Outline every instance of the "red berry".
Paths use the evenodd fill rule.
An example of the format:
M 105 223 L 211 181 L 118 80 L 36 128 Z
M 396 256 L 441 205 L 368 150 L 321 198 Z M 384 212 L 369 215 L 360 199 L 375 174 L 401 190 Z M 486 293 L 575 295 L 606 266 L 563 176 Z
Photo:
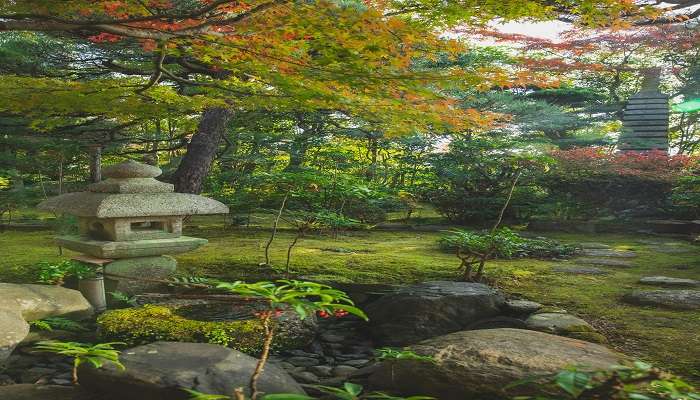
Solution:
M 340 309 L 334 311 L 334 315 L 339 318 L 348 315 L 348 312 L 344 310 Z

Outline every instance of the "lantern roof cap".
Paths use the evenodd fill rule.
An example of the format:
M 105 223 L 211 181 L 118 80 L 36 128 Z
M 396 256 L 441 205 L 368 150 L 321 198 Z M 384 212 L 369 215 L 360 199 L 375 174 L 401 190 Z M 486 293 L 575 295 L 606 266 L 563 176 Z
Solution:
M 154 178 L 162 174 L 162 170 L 158 167 L 138 162 L 132 160 L 128 160 L 123 162 L 105 167 L 102 171 L 102 176 L 109 178 L 123 179 L 134 178 Z

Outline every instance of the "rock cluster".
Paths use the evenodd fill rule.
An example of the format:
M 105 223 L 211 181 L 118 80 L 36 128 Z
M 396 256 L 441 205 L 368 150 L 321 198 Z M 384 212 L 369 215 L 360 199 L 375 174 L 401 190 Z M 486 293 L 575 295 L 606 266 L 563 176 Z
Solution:
M 243 387 L 247 394 L 250 394 L 247 384 L 257 362 L 255 358 L 234 350 L 211 344 L 171 342 L 156 342 L 151 344 L 140 346 L 124 351 L 119 360 L 125 365 L 124 371 L 111 363 L 99 369 L 84 364 L 79 370 L 79 379 L 82 386 L 111 399 L 185 400 L 191 396 L 182 389 L 191 389 L 202 393 L 224 395 L 231 395 L 237 387 Z M 270 364 L 261 375 L 258 386 L 261 391 L 271 393 L 303 394 L 304 390 L 283 370 Z
M 502 294 L 485 284 L 445 281 L 435 281 L 406 286 L 391 294 L 385 296 L 365 307 L 370 320 L 370 330 L 374 338 L 382 345 L 399 346 L 415 343 L 424 339 L 461 330 L 479 320 L 500 315 L 505 300 Z
M 4 366 L 6 360 L 15 348 L 29 333 L 29 326 L 27 322 L 53 316 L 60 316 L 80 319 L 88 317 L 94 313 L 92 307 L 78 291 L 65 288 L 58 286 L 44 285 L 0 283 L 0 368 Z

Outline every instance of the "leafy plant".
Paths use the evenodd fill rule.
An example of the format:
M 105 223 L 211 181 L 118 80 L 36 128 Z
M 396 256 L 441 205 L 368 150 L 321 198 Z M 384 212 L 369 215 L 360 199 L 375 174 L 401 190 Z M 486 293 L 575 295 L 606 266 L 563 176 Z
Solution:
M 575 367 L 565 369 L 550 377 L 545 385 L 553 385 L 562 391 L 566 399 L 584 400 L 605 399 L 638 400 L 700 400 L 700 393 L 693 386 L 678 378 L 641 361 L 635 361 L 632 365 L 616 366 L 608 370 L 592 371 L 585 370 Z M 521 396 L 513 399 L 552 400 L 560 400 L 561 396 L 555 398 L 544 396 L 527 397 Z M 514 386 L 531 382 L 531 380 L 527 380 L 511 385 Z
M 434 362 L 434 358 L 430 356 L 425 356 L 419 355 L 414 352 L 410 350 L 404 349 L 398 349 L 388 348 L 380 348 L 376 350 L 377 354 L 376 358 L 379 360 L 396 359 L 407 359 Z
M 326 285 L 310 282 L 291 280 L 282 280 L 275 282 L 267 282 L 247 283 L 240 281 L 231 283 L 227 282 L 222 282 L 217 285 L 217 289 L 222 289 L 239 295 L 264 299 L 267 305 L 267 310 L 256 312 L 256 316 L 261 319 L 264 328 L 265 336 L 262 353 L 250 380 L 249 385 L 252 400 L 255 400 L 260 394 L 257 387 L 257 382 L 263 370 L 269 356 L 270 348 L 275 334 L 274 325 L 270 323 L 273 318 L 281 314 L 283 308 L 291 307 L 303 320 L 316 312 L 320 317 L 327 317 L 332 314 L 339 317 L 351 314 L 367 320 L 365 313 L 356 307 L 346 293 Z M 240 387 L 234 394 L 235 400 L 240 400 L 244 398 L 242 390 Z
M 133 306 L 137 305 L 136 299 L 134 296 L 130 296 L 125 293 L 118 291 L 109 292 L 109 294 L 113 297 L 111 298 L 117 302 L 119 302 L 125 304 L 129 306 Z
M 77 368 L 85 362 L 87 362 L 96 368 L 100 368 L 107 362 L 114 364 L 121 369 L 125 369 L 124 365 L 119 361 L 119 351 L 113 348 L 113 345 L 123 345 L 124 343 L 119 342 L 103 343 L 94 345 L 90 344 L 75 342 L 47 341 L 42 341 L 35 344 L 35 349 L 42 352 L 48 352 L 66 356 L 73 358 L 72 379 L 73 384 L 78 384 Z
M 192 275 L 193 276 L 176 276 L 169 279 L 175 284 L 186 287 L 205 287 L 203 288 L 209 287 L 214 283 L 211 279 L 204 277 Z
M 497 258 L 531 257 L 548 258 L 572 255 L 576 250 L 574 246 L 566 245 L 553 240 L 541 238 L 532 239 L 524 238 L 507 228 L 502 228 L 488 233 L 483 233 L 457 229 L 449 231 L 449 234 L 442 237 L 439 242 L 440 246 L 445 250 L 454 252 L 461 261 L 460 267 L 463 272 L 464 280 L 481 280 L 485 263 L 488 259 Z M 476 266 L 476 275 L 473 274 Z
M 507 228 L 503 228 L 487 233 L 480 233 L 462 230 L 456 230 L 450 231 L 450 234 L 441 238 L 440 243 L 443 248 L 449 249 L 454 251 L 456 255 L 461 261 L 460 267 L 465 281 L 479 281 L 482 279 L 484 267 L 487 260 L 500 255 L 507 258 L 512 256 L 517 250 L 519 237 Z
M 332 395 L 337 399 L 344 400 L 380 399 L 391 400 L 427 400 L 434 399 L 433 397 L 423 396 L 398 397 L 392 396 L 382 392 L 374 392 L 364 393 L 364 389 L 363 386 L 353 383 L 347 382 L 340 388 L 319 385 L 314 387 L 320 391 Z
M 88 331 L 84 326 L 77 322 L 66 318 L 60 317 L 48 317 L 43 319 L 28 322 L 31 326 L 41 330 L 50 331 L 56 329 L 75 332 L 84 331 Z
M 79 279 L 83 279 L 91 277 L 95 275 L 94 269 L 83 263 L 71 260 L 66 260 L 57 263 L 41 262 L 38 264 L 39 268 L 39 276 L 38 281 L 42 283 L 59 285 L 64 283 L 65 279 L 68 277 L 75 277 Z
M 364 393 L 363 385 L 347 382 L 340 388 L 330 386 L 316 385 L 312 387 L 337 399 L 344 400 L 407 400 L 430 400 L 434 397 L 421 396 L 399 397 L 394 396 L 381 392 L 372 392 Z M 313 400 L 317 398 L 304 395 L 279 393 L 281 394 L 269 394 L 261 396 L 261 400 Z M 227 400 L 231 397 L 220 395 L 213 395 L 201 393 L 193 390 L 185 389 L 191 395 L 190 400 Z M 235 397 L 236 400 L 246 400 L 241 392 L 240 397 Z

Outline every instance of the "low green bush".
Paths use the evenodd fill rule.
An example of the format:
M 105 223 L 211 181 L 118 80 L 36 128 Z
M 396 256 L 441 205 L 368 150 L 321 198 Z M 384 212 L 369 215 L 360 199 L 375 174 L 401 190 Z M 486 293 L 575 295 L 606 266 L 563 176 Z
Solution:
M 453 253 L 459 249 L 463 251 L 473 251 L 479 253 L 483 253 L 493 246 L 492 258 L 510 259 L 527 257 L 544 259 L 562 257 L 573 255 L 576 250 L 575 246 L 564 244 L 556 240 L 544 238 L 525 238 L 507 228 L 501 228 L 492 234 L 463 230 L 453 230 L 439 240 L 440 249 Z
M 218 344 L 251 354 L 258 354 L 262 349 L 265 333 L 260 319 L 255 318 L 247 320 L 233 321 L 203 321 L 188 319 L 176 314 L 174 308 L 155 305 L 147 305 L 140 307 L 108 311 L 98 318 L 99 335 L 106 340 L 118 340 L 133 345 L 148 343 L 156 341 L 199 342 Z M 273 343 L 273 348 L 292 348 L 302 344 L 307 339 L 279 331 Z

